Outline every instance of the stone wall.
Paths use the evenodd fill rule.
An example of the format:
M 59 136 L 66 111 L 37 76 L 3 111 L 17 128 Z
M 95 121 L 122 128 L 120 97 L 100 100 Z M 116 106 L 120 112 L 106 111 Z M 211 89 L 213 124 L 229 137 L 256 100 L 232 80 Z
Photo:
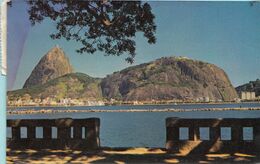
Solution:
M 12 137 L 7 140 L 7 147 L 15 149 L 15 148 L 38 149 L 45 149 L 43 148 L 50 149 L 96 149 L 100 147 L 99 129 L 100 129 L 100 118 L 77 119 L 65 118 L 61 119 L 34 119 L 12 120 L 7 120 L 7 127 L 11 128 Z M 37 137 L 36 132 L 37 127 L 43 128 L 43 133 L 42 137 Z M 26 129 L 27 133 L 26 137 L 21 137 L 21 127 Z M 57 135 L 54 139 L 52 132 L 52 128 L 57 128 Z M 84 128 L 85 134 L 82 136 L 83 128 Z
M 190 119 L 170 118 L 166 118 L 166 149 L 173 152 L 186 154 L 199 153 L 228 152 L 226 153 L 239 152 L 259 152 L 260 148 L 260 118 L 250 119 Z M 180 129 L 186 129 L 188 132 L 186 140 L 181 138 Z M 203 128 L 207 130 L 208 139 L 202 139 L 200 136 L 202 135 L 201 130 Z M 245 129 L 250 131 L 251 128 L 251 139 L 246 139 L 244 133 Z M 223 138 L 226 136 L 221 133 L 225 130 L 230 132 L 230 138 Z

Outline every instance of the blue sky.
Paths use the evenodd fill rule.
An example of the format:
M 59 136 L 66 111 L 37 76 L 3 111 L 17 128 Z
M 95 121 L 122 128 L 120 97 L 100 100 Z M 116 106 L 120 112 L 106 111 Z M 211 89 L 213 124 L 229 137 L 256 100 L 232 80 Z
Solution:
M 256 3 L 254 6 L 250 6 L 249 2 L 149 2 L 156 17 L 157 30 L 156 35 L 157 39 L 157 43 L 153 45 L 149 45 L 144 37 L 139 33 L 135 39 L 137 46 L 137 54 L 134 65 L 150 61 L 165 56 L 185 56 L 193 59 L 200 60 L 215 64 L 225 70 L 234 86 L 237 86 L 260 77 L 260 4 Z M 8 37 L 8 89 L 14 89 L 21 88 L 34 67 L 43 55 L 50 49 L 57 44 L 62 47 L 77 72 L 82 72 L 95 77 L 103 77 L 109 74 L 129 66 L 124 60 L 126 56 L 117 57 L 111 56 L 105 57 L 101 51 L 94 54 L 76 54 L 75 49 L 81 45 L 72 41 L 68 42 L 64 40 L 52 40 L 49 36 L 50 32 L 55 31 L 55 22 L 46 21 L 31 28 L 26 11 L 26 5 L 21 1 L 17 0 L 9 10 Z

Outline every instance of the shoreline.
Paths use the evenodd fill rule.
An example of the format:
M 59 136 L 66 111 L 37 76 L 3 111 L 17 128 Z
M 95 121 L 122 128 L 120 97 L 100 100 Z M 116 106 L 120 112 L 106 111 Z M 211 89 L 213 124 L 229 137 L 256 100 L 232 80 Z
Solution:
M 260 110 L 260 107 L 248 107 L 246 108 L 208 108 L 190 109 L 174 109 L 170 108 L 168 109 L 124 109 L 112 110 L 102 109 L 76 110 L 72 109 L 64 110 L 60 110 L 54 109 L 56 110 L 50 109 L 46 109 L 36 110 L 32 109 L 26 110 L 17 110 L 13 111 L 11 110 L 7 110 L 7 115 L 14 115 L 33 114 L 41 114 L 60 113 L 90 113 L 113 112 L 185 112 L 204 111 L 229 111 L 234 110 L 239 111 L 256 110 Z
M 154 103 L 140 104 L 120 104 L 102 105 L 97 105 L 100 106 L 140 106 L 153 105 L 157 106 L 166 105 L 190 105 L 199 104 L 197 105 L 204 104 L 214 105 L 223 104 L 242 104 L 259 103 L 260 105 L 260 101 L 246 101 L 242 102 L 187 102 L 179 103 L 181 102 L 174 104 L 176 103 L 163 103 L 159 104 Z M 77 105 L 70 105 L 66 106 L 58 105 L 42 105 L 38 106 L 30 105 L 25 105 L 23 106 L 7 106 L 7 108 L 23 108 L 30 107 L 28 108 L 37 107 L 44 107 L 44 108 L 48 107 L 52 108 L 50 107 L 91 107 L 93 106 Z

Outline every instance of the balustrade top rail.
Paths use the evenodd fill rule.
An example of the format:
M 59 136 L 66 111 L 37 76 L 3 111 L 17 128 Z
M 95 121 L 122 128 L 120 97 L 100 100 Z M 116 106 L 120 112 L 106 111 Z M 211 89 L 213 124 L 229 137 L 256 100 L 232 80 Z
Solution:
M 99 123 L 98 118 L 79 119 L 63 118 L 59 119 L 17 119 L 11 120 L 13 119 L 7 120 L 7 126 L 10 127 L 21 127 L 23 126 L 28 127 L 47 126 L 65 127 L 80 126 L 90 127 L 91 126 L 94 124 Z
M 185 119 L 174 117 L 170 117 L 166 119 L 166 127 L 177 127 L 175 126 L 184 127 L 196 126 L 205 127 L 213 127 L 222 126 L 220 127 L 229 126 L 244 126 L 242 127 L 251 126 L 256 126 L 260 125 L 260 118 L 224 118 L 200 119 Z
M 77 119 L 65 118 L 61 119 L 37 119 L 7 120 L 7 127 L 11 128 L 12 137 L 7 140 L 7 146 L 11 148 L 40 148 L 61 149 L 65 148 L 76 149 L 95 149 L 100 147 L 99 131 L 100 127 L 100 118 Z M 42 128 L 43 136 L 40 138 L 36 137 L 36 128 L 40 128 L 38 127 Z M 27 128 L 27 137 L 22 139 L 21 133 L 21 128 Z M 54 138 L 52 132 L 52 128 L 57 128 L 57 136 L 58 137 Z M 85 134 L 82 136 L 84 128 Z
M 193 153 L 218 152 L 245 151 L 258 151 L 260 148 L 260 118 L 251 118 L 247 119 L 241 118 L 210 119 L 184 119 L 173 117 L 166 119 L 166 149 L 173 151 L 180 152 Z M 230 131 L 230 139 L 222 139 L 222 135 L 223 137 L 222 130 L 226 129 Z M 201 129 L 203 128 L 208 130 L 208 139 L 201 139 Z M 244 132 L 246 128 L 251 130 L 252 139 L 245 139 Z M 181 139 L 181 129 L 185 129 L 188 131 L 188 135 L 186 139 Z

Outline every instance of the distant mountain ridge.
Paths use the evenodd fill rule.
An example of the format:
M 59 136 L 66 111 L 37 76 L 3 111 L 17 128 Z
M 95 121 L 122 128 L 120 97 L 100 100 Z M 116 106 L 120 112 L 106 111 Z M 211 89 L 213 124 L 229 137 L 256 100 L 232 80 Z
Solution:
M 240 86 L 236 87 L 236 91 L 238 92 L 245 91 L 255 92 L 256 94 L 256 96 L 260 96 L 260 80 L 258 79 L 254 81 L 250 81 L 250 82 Z
M 43 56 L 39 62 L 35 67 L 30 75 L 26 81 L 23 87 L 23 88 L 27 88 L 32 87 L 32 86 L 46 83 L 48 81 L 64 75 L 73 72 L 73 69 L 71 65 L 70 64 L 69 60 L 66 56 L 64 52 L 60 47 L 56 46 L 55 46 L 45 55 Z
M 212 64 L 183 57 L 163 57 L 154 61 L 130 67 L 106 76 L 105 78 L 94 78 L 82 73 L 72 73 L 73 69 L 64 53 L 62 49 L 58 47 L 54 47 L 44 56 L 36 66 L 29 77 L 26 81 L 23 89 L 8 92 L 8 100 L 17 100 L 25 96 L 33 98 L 45 99 L 49 97 L 58 100 L 66 98 L 86 100 L 101 100 L 136 101 L 162 101 L 166 100 L 193 101 L 197 101 L 206 98 L 211 101 L 232 101 L 238 97 L 236 92 L 225 72 L 220 68 Z

